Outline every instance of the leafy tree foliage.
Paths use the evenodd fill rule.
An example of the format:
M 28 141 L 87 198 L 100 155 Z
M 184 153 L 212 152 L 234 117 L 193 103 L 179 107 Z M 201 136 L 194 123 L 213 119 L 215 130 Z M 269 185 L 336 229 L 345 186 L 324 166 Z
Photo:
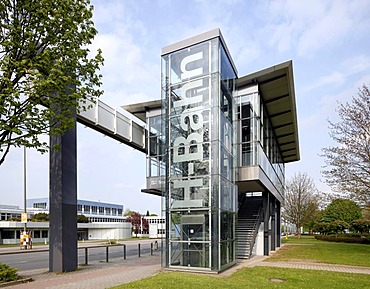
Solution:
M 362 234 L 367 233 L 369 233 L 370 229 L 370 220 L 366 219 L 358 219 L 360 220 L 355 220 L 351 222 L 351 227 L 356 231 Z
M 92 14 L 93 8 L 90 4 L 90 0 L 2 0 L 0 4 L 0 166 L 4 161 L 6 156 L 12 146 L 23 146 L 35 148 L 42 153 L 47 152 L 48 144 L 39 138 L 39 134 L 61 134 L 73 126 L 75 110 L 85 109 L 89 98 L 99 97 L 102 92 L 98 88 L 101 84 L 101 76 L 97 73 L 103 61 L 100 49 L 94 57 L 90 58 L 88 46 L 97 32 L 92 21 Z
M 124 212 L 124 214 L 123 215 L 127 217 L 131 217 L 132 215 L 133 214 L 137 212 L 130 210 L 128 207 Z
M 353 201 L 351 200 L 339 198 L 332 201 L 323 212 L 322 217 L 322 221 L 329 222 L 339 221 L 343 221 L 349 224 L 354 220 L 362 218 L 361 208 Z
M 349 229 L 350 225 L 347 222 L 339 220 L 332 221 L 334 222 L 329 223 L 329 227 L 331 231 L 335 232 L 336 235 L 338 235 L 338 233 L 342 233 L 345 229 Z
M 330 223 L 326 222 L 319 222 L 314 225 L 313 230 L 317 232 L 321 232 L 320 233 L 325 235 L 329 233 L 331 228 L 330 227 Z
M 368 87 L 363 85 L 359 92 L 357 97 L 353 97 L 351 103 L 340 103 L 338 111 L 340 120 L 337 124 L 329 121 L 330 136 L 339 146 L 323 148 L 323 154 L 326 164 L 323 171 L 326 181 L 334 191 L 351 194 L 351 196 L 365 204 L 370 202 L 370 92 Z
M 318 212 L 319 208 L 319 197 L 318 192 L 312 179 L 305 173 L 301 173 L 299 172 L 292 177 L 292 179 L 287 181 L 286 186 L 284 206 L 283 205 L 282 215 L 285 220 L 293 224 L 295 224 L 298 230 L 298 238 L 300 238 L 300 228 L 305 224 L 311 221 L 313 216 Z
M 77 223 L 89 223 L 89 222 L 88 218 L 84 215 L 82 214 L 78 214 L 77 217 Z
M 45 213 L 38 213 L 34 215 L 33 216 L 31 220 L 31 221 L 36 222 L 40 222 L 49 221 L 49 214 Z

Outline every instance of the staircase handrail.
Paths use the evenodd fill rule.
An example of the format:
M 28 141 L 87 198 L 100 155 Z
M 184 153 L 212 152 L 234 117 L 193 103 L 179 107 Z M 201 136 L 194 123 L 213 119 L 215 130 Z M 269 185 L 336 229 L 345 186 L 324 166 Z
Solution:
M 253 235 L 249 244 L 250 248 L 249 249 L 249 254 L 248 258 L 250 258 L 252 254 L 252 252 L 255 242 L 258 231 L 259 226 L 261 222 L 263 209 L 264 208 L 260 207 L 257 215 L 254 221 L 253 226 Z

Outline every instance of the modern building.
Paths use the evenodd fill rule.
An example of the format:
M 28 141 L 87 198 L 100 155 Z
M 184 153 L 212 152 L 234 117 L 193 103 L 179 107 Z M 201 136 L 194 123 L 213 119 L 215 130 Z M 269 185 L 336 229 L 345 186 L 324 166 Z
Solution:
M 126 239 L 131 237 L 132 228 L 131 223 L 126 222 L 126 218 L 123 215 L 123 205 L 82 200 L 77 200 L 77 213 L 85 215 L 88 219 L 90 223 L 77 223 L 77 235 L 78 240 L 99 240 Z M 0 214 L 1 218 L 0 225 L 0 244 L 15 244 L 19 243 L 21 232 L 24 228 L 24 223 L 14 221 L 14 219 L 19 218 L 24 211 L 17 206 L 0 205 Z M 31 232 L 32 236 L 33 242 L 49 242 L 49 222 L 27 222 L 27 230 Z M 34 199 L 27 199 L 26 203 L 27 207 L 27 211 L 29 218 L 38 213 L 49 213 L 49 198 L 36 198 Z
M 165 222 L 165 218 L 160 216 L 144 216 L 143 218 L 147 220 L 149 227 L 149 233 L 148 237 L 151 238 L 157 239 L 158 238 L 164 238 L 165 236 L 165 228 L 166 230 Z
M 288 61 L 244 76 L 239 77 L 234 63 L 219 28 L 163 48 L 161 60 L 161 100 L 122 106 L 127 110 L 148 124 L 147 143 L 148 147 L 147 162 L 147 187 L 144 192 L 162 196 L 162 208 L 166 226 L 165 237 L 162 247 L 162 266 L 166 268 L 216 272 L 222 271 L 236 263 L 238 258 L 249 258 L 252 253 L 266 255 L 280 245 L 280 213 L 284 198 L 285 164 L 300 159 L 292 61 Z
M 125 222 L 125 218 L 123 215 L 123 205 L 92 201 L 82 200 L 77 200 L 77 214 L 82 214 L 86 216 L 90 222 Z M 49 203 L 49 198 L 35 198 L 31 199 L 27 199 L 26 204 L 27 208 L 33 212 L 37 211 L 42 212 L 47 212 L 48 214 L 50 208 Z

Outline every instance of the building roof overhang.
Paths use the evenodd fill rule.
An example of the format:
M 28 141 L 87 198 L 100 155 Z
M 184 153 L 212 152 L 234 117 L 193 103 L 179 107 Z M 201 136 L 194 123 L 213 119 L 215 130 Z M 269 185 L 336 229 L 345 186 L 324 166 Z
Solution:
M 297 116 L 295 98 L 292 60 L 246 75 L 237 79 L 237 90 L 253 85 L 258 85 L 258 89 L 268 113 L 283 159 L 284 163 L 296 161 L 300 160 Z
M 135 116 L 144 122 L 146 122 L 146 116 L 147 112 L 153 110 L 160 109 L 162 105 L 162 102 L 160 98 L 159 100 L 155 100 L 144 102 L 133 104 L 125 105 L 121 106 L 121 107 Z

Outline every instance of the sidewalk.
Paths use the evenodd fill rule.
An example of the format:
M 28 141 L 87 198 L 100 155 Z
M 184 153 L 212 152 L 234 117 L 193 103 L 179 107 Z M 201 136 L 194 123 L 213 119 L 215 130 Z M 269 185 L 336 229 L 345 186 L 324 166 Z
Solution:
M 65 273 L 53 273 L 40 270 L 24 271 L 21 273 L 22 277 L 31 277 L 33 281 L 32 282 L 6 287 L 7 288 L 48 289 L 46 288 L 61 289 L 94 289 L 107 288 L 131 282 L 152 276 L 159 272 L 161 270 L 160 261 L 160 252 L 159 252 L 152 256 L 148 255 L 139 258 L 138 256 L 129 257 L 125 260 L 120 258 L 108 263 L 103 262 L 95 263 L 86 267 L 82 266 L 77 271 Z

